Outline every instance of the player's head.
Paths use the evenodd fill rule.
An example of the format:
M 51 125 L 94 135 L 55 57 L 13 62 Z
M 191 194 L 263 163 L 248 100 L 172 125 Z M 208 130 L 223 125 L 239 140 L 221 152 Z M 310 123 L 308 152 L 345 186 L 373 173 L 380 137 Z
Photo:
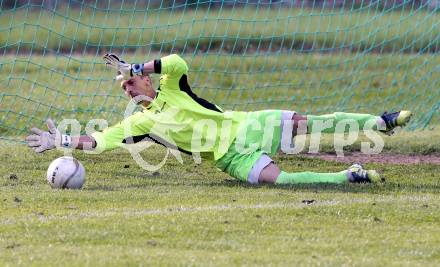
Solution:
M 121 86 L 125 93 L 128 97 L 133 98 L 141 95 L 149 97 L 153 99 L 155 97 L 156 93 L 154 89 L 153 90 L 152 82 L 149 76 L 147 75 L 143 75 L 145 76 L 139 76 L 131 77 L 130 79 L 122 81 Z M 151 102 L 147 101 L 142 101 L 142 104 L 145 106 L 149 104 Z

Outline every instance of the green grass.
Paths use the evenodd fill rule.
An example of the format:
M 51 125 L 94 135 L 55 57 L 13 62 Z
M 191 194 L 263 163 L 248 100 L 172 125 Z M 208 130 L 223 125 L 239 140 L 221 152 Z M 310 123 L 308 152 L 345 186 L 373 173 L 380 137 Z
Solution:
M 109 47 L 131 51 L 137 49 L 146 53 L 153 51 L 178 51 L 186 53 L 210 50 L 238 53 L 248 53 L 284 50 L 315 51 L 326 52 L 333 51 L 396 52 L 436 52 L 440 46 L 439 13 L 423 9 L 406 10 L 398 7 L 384 11 L 375 6 L 355 10 L 339 9 L 309 9 L 278 7 L 266 8 L 249 7 L 213 9 L 168 9 L 164 8 L 136 9 L 98 9 L 88 6 L 78 9 L 62 6 L 55 11 L 49 11 L 30 5 L 14 10 L 6 10 L 0 13 L 0 47 L 14 54 L 17 48 L 21 51 L 45 52 L 52 51 L 74 53 L 85 51 L 92 53 L 97 49 Z
M 366 167 L 380 169 L 387 179 L 386 183 L 374 185 L 309 185 L 288 187 L 270 186 L 251 186 L 240 183 L 213 168 L 208 161 L 196 166 L 187 156 L 183 165 L 171 159 L 157 174 L 148 173 L 138 167 L 127 152 L 119 150 L 99 155 L 86 155 L 80 152 L 74 154 L 85 166 L 88 175 L 85 186 L 81 191 L 51 190 L 45 180 L 45 171 L 51 160 L 61 155 L 59 151 L 38 156 L 23 146 L 2 142 L 0 148 L 0 266 L 40 266 L 55 265 L 72 266 L 171 265 L 225 266 L 238 265 L 292 265 L 431 266 L 440 260 L 439 243 L 440 211 L 440 165 L 401 165 L 368 164 Z M 347 168 L 345 164 L 303 158 L 299 156 L 278 156 L 274 158 L 285 171 L 335 171 Z M 155 149 L 142 154 L 149 160 L 160 159 L 164 150 Z M 311 205 L 304 204 L 302 200 L 316 200 Z M 10 179 L 14 173 L 19 179 Z
M 414 131 L 410 132 L 397 129 L 395 134 L 391 136 L 380 135 L 384 142 L 384 146 L 382 152 L 394 154 L 409 155 L 440 155 L 440 143 L 432 140 L 439 140 L 440 136 L 440 128 L 435 128 L 431 130 L 419 131 Z M 324 152 L 334 154 L 336 153 L 334 143 L 334 136 L 331 134 L 324 134 L 321 138 L 320 152 Z M 344 147 L 344 151 L 348 153 L 353 152 L 361 152 L 361 142 L 367 142 L 372 144 L 371 140 L 361 133 L 357 139 L 353 144 Z M 307 139 L 305 148 L 303 152 L 306 153 L 309 151 L 310 136 Z

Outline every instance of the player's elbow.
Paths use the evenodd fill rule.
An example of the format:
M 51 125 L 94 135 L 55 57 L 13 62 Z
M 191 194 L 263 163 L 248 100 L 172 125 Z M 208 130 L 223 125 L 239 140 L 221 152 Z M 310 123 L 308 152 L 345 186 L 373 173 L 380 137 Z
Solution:
M 188 69 L 189 69 L 187 64 L 184 59 L 177 54 L 171 54 L 161 59 L 162 63 L 162 73 L 165 74 L 182 74 L 187 73 Z

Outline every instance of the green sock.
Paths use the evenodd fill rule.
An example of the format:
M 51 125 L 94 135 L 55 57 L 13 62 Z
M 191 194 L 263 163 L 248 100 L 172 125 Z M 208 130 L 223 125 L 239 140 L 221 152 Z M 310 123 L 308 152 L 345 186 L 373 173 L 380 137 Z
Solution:
M 376 122 L 374 125 L 373 130 L 377 130 L 377 122 L 380 122 L 381 117 L 368 114 L 348 113 L 336 112 L 332 114 L 318 115 L 307 115 L 307 122 L 308 132 L 311 133 L 313 129 L 312 128 L 314 121 L 327 121 L 332 120 L 332 126 L 328 128 L 322 130 L 323 133 L 334 133 L 337 123 L 343 120 L 353 120 L 359 123 L 359 130 L 362 130 L 367 121 L 372 120 Z
M 335 173 L 319 173 L 309 172 L 289 173 L 282 171 L 281 172 L 277 179 L 275 183 L 278 184 L 290 184 L 313 183 L 335 183 L 339 184 L 347 182 L 347 171 L 343 171 Z

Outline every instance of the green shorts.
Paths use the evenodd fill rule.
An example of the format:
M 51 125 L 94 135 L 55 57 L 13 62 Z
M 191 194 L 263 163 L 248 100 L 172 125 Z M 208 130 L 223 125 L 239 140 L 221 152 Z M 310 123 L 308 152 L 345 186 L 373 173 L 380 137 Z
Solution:
M 266 155 L 271 155 L 275 154 L 279 151 L 281 143 L 281 137 L 283 121 L 287 119 L 291 119 L 294 113 L 293 111 L 273 110 L 262 110 L 264 111 L 249 112 L 248 117 L 245 122 L 240 125 L 237 135 L 233 142 L 224 156 L 215 162 L 216 167 L 241 181 L 253 183 L 258 183 L 258 176 L 262 169 L 273 161 Z

